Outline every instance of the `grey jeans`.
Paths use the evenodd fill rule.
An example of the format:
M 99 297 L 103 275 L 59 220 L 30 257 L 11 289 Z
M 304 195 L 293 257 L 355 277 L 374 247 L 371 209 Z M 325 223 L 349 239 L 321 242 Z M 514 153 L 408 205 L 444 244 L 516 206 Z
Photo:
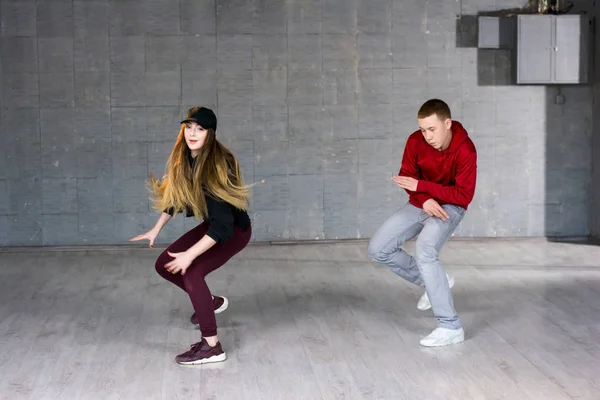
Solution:
M 442 206 L 450 217 L 445 222 L 436 217 L 431 217 L 421 209 L 408 203 L 399 209 L 379 228 L 370 241 L 368 248 L 368 256 L 372 260 L 386 265 L 399 276 L 416 285 L 424 287 L 431 303 L 433 312 L 437 319 L 438 326 L 450 329 L 458 329 L 463 325 L 456 312 L 446 273 L 439 261 L 439 254 L 441 249 L 463 218 L 465 211 L 462 207 L 451 205 Z M 418 235 L 415 258 L 401 249 L 402 244 Z

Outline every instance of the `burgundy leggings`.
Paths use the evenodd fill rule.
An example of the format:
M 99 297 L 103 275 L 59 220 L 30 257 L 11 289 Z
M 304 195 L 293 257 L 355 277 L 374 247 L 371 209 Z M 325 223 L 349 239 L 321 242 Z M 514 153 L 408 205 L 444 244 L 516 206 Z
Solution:
M 167 252 L 184 252 L 200 240 L 207 233 L 208 224 L 202 223 L 186 233 L 166 249 L 158 258 L 155 265 L 156 270 L 162 277 L 178 286 L 189 295 L 203 336 L 208 337 L 217 335 L 217 326 L 213 306 L 212 296 L 205 279 L 208 274 L 225 264 L 228 260 L 244 248 L 248 243 L 251 237 L 251 227 L 243 231 L 236 226 L 232 237 L 224 243 L 218 243 L 194 260 L 183 276 L 179 273 L 173 274 L 166 270 L 165 265 L 173 259 Z

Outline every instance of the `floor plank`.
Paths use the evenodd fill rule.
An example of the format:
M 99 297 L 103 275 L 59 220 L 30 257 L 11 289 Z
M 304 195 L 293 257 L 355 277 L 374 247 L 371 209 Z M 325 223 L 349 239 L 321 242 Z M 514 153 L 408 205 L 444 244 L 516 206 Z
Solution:
M 0 399 L 264 399 L 268 399 L 529 400 L 593 400 L 600 391 L 599 365 L 600 353 L 600 247 L 530 240 L 500 241 L 456 241 L 450 241 L 442 252 L 442 261 L 457 283 L 453 290 L 455 303 L 465 327 L 467 339 L 463 344 L 441 349 L 420 348 L 419 340 L 436 326 L 433 314 L 415 309 L 422 291 L 367 258 L 365 243 L 251 246 L 207 278 L 213 294 L 228 296 L 231 308 L 217 316 L 219 337 L 229 358 L 224 363 L 198 367 L 181 367 L 173 359 L 200 338 L 201 332 L 187 321 L 193 310 L 186 294 L 158 276 L 152 266 L 161 249 L 111 249 L 59 252 L 50 250 L 27 253 L 0 251 Z M 408 242 L 405 249 L 414 251 L 414 242 Z

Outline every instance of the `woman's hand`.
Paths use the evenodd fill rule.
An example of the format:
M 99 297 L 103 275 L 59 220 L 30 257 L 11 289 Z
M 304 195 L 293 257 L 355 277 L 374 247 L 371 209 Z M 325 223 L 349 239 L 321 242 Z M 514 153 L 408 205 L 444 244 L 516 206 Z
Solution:
M 149 247 L 153 249 L 154 242 L 156 239 L 158 235 L 158 231 L 156 231 L 153 229 L 143 234 L 141 234 L 133 238 L 129 239 L 129 241 L 149 240 Z
M 168 251 L 167 253 L 175 259 L 164 265 L 166 269 L 173 274 L 177 274 L 177 273 L 181 272 L 181 275 L 185 275 L 186 270 L 188 269 L 194 259 L 194 257 L 190 255 L 190 253 L 186 251 L 186 252 L 173 253 Z

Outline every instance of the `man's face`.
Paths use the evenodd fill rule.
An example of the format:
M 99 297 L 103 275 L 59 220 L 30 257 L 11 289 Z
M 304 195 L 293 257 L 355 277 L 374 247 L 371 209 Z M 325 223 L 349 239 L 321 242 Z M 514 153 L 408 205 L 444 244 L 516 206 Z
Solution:
M 434 114 L 425 118 L 418 118 L 418 125 L 425 139 L 431 146 L 437 150 L 443 150 L 449 146 L 451 137 L 451 133 L 450 128 L 453 121 L 449 118 L 442 120 L 435 114 Z

